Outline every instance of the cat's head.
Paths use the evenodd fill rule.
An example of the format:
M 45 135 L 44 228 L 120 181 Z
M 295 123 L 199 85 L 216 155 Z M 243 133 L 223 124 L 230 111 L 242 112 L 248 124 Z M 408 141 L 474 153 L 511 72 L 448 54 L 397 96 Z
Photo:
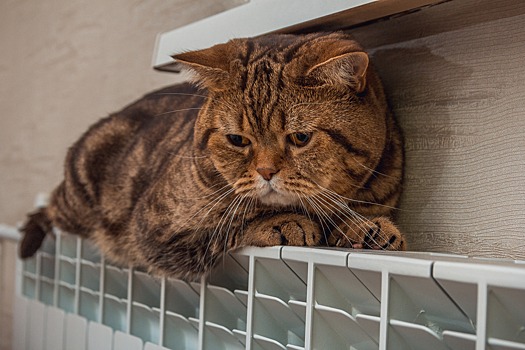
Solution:
M 271 206 L 295 205 L 314 197 L 322 202 L 321 192 L 329 190 L 351 198 L 369 179 L 378 163 L 385 146 L 387 133 L 386 112 L 387 108 L 379 81 L 370 68 L 368 56 L 359 45 L 347 35 L 340 33 L 302 35 L 267 35 L 252 39 L 238 39 L 203 50 L 189 52 L 173 56 L 176 60 L 196 72 L 196 81 L 210 93 L 196 123 L 195 145 L 209 155 L 215 168 L 235 189 L 238 194 L 256 197 L 260 203 Z

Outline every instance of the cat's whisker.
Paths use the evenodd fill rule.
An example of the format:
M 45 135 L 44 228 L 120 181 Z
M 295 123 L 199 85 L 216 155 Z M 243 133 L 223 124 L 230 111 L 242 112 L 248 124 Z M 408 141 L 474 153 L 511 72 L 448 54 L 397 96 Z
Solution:
M 221 239 L 224 241 L 223 246 L 223 250 L 225 254 L 227 252 L 229 235 L 231 228 L 232 223 L 236 213 L 239 207 L 247 196 L 247 194 L 242 196 L 238 194 L 228 206 L 222 215 L 215 229 L 211 235 L 209 239 L 208 245 L 205 252 L 207 252 L 209 248 L 212 244 L 220 244 L 219 240 Z M 225 231 L 223 233 L 223 227 L 228 221 L 228 217 L 230 217 L 229 222 Z
M 368 228 L 372 228 L 372 227 L 364 217 L 360 217 L 357 212 L 350 208 L 347 203 L 343 201 L 338 197 L 331 193 L 326 191 L 323 191 L 318 194 L 325 197 L 330 204 L 334 203 L 341 209 L 343 209 L 351 215 L 350 217 L 346 216 L 344 217 L 354 220 L 358 220 L 354 222 L 360 223 L 358 222 L 360 222 L 368 226 Z
M 319 188 L 320 189 L 328 192 L 333 194 L 337 197 L 342 199 L 346 201 L 360 204 L 364 204 L 382 207 L 387 208 L 392 210 L 403 211 L 400 208 L 387 205 L 374 202 L 367 201 L 354 199 L 346 197 L 335 192 L 318 184 L 318 183 L 314 182 Z
M 171 95 L 184 96 L 197 97 L 201 97 L 209 99 L 210 97 L 205 95 L 190 93 L 171 92 L 157 92 L 159 93 L 155 93 L 155 95 Z
M 323 211 L 322 207 L 318 205 L 319 204 L 315 201 L 314 197 L 305 197 L 305 198 L 314 210 L 318 216 L 320 220 L 321 228 L 322 231 L 326 242 L 328 241 L 327 238 L 326 233 L 330 231 L 330 227 L 329 223 L 333 221 L 328 214 Z
M 241 222 L 240 223 L 240 227 L 238 231 L 236 232 L 241 238 L 244 237 L 245 231 L 244 231 L 246 224 L 246 215 L 252 212 L 256 209 L 256 205 L 257 201 L 256 197 L 253 193 L 249 192 L 245 194 L 245 197 L 249 198 L 249 199 L 246 203 Z M 237 237 L 232 237 L 232 243 L 230 248 L 233 249 L 237 247 L 238 247 L 236 243 Z
M 375 227 L 371 225 L 369 220 L 352 209 L 343 201 L 339 198 L 328 192 L 321 192 L 320 195 L 324 196 L 329 203 L 335 203 L 340 210 L 338 211 L 341 213 L 348 219 L 358 226 L 365 226 L 369 230 Z M 365 234 L 369 231 L 366 230 L 362 230 L 366 233 Z M 350 215 L 348 217 L 347 213 Z
M 232 204 L 230 208 L 224 217 L 225 219 L 220 228 L 219 229 L 220 231 L 224 227 L 227 222 L 226 228 L 224 232 L 224 246 L 226 251 L 227 243 L 228 239 L 231 228 L 232 223 L 235 216 L 239 207 L 243 202 L 246 197 L 246 195 L 240 195 L 236 197 L 235 203 L 232 202 Z M 228 221 L 228 217 L 229 215 L 229 219 Z M 221 232 L 218 233 L 221 234 Z
M 169 154 L 173 154 L 175 158 L 188 159 L 200 159 L 209 158 L 209 156 L 190 156 L 178 155 L 172 152 L 168 152 Z
M 239 199 L 240 198 L 239 196 L 235 196 L 235 197 L 229 204 L 226 208 L 224 212 L 223 212 L 219 221 L 215 226 L 215 228 L 211 234 L 208 238 L 208 243 L 205 250 L 205 254 L 203 255 L 207 256 L 211 246 L 216 244 L 219 240 L 221 231 L 224 224 L 225 219 L 228 215 L 232 208 Z M 212 254 L 210 254 L 211 258 Z
M 211 210 L 221 201 L 226 197 L 235 191 L 234 190 L 233 188 L 227 188 L 230 186 L 226 185 L 221 188 L 213 193 L 218 195 L 216 197 L 205 205 L 198 211 L 192 216 L 188 219 L 191 219 L 195 217 L 195 215 L 199 214 L 201 211 L 206 210 L 207 207 L 213 204 L 213 205 L 204 216 L 208 215 Z
M 199 111 L 203 108 L 201 107 L 194 107 L 190 108 L 179 109 L 163 112 L 155 115 L 155 117 L 161 116 L 163 115 L 167 115 L 175 113 L 190 111 L 195 110 L 199 110 Z
M 203 196 L 197 197 L 180 197 L 174 194 L 171 197 L 179 200 L 198 199 L 203 199 L 211 197 L 215 195 L 226 188 L 230 187 L 230 185 L 228 183 L 217 190 L 209 194 Z M 220 184 L 219 183 L 208 187 L 211 189 L 214 189 L 212 188 L 222 185 Z
M 314 221 L 310 215 L 309 211 L 304 201 L 303 202 L 303 197 L 310 205 L 310 206 L 314 211 L 319 218 L 320 219 L 321 229 L 323 233 L 325 240 L 325 242 L 329 242 L 327 238 L 326 233 L 329 232 L 328 227 L 329 227 L 324 220 L 326 216 L 324 212 L 313 203 L 312 203 L 306 195 L 302 195 L 301 193 L 297 191 L 293 191 L 293 192 L 298 198 L 301 205 L 301 207 L 306 216 L 308 217 L 310 221 Z M 325 225 L 327 226 L 326 230 L 324 226 Z
M 314 195 L 309 198 L 305 196 L 305 200 L 307 200 L 310 205 L 320 219 L 323 220 L 324 224 L 328 226 L 325 220 L 329 220 L 332 225 L 337 230 L 350 242 L 350 241 L 346 235 L 334 221 L 330 217 L 322 208 L 327 206 L 322 204 L 321 198 L 318 198 Z M 298 197 L 307 216 L 312 220 L 306 207 L 301 197 L 302 197 L 300 193 L 296 192 L 295 193 Z M 322 224 L 323 233 L 325 237 L 325 241 L 328 242 L 325 230 Z M 344 222 L 337 213 L 332 211 L 332 213 L 336 215 L 340 220 Z
M 363 226 L 363 230 L 364 236 L 369 240 L 365 239 L 365 243 L 369 245 L 366 241 L 370 241 L 377 246 L 382 246 L 374 238 L 370 233 L 370 231 L 374 232 L 375 228 L 367 218 L 360 214 L 349 208 L 347 204 L 341 201 L 336 198 L 335 199 L 325 192 L 321 194 L 340 205 L 340 207 L 346 211 L 351 214 L 352 217 L 346 217 L 353 222 L 359 227 L 363 225 L 369 229 L 367 231 Z M 380 230 L 379 235 L 383 234 Z
M 216 233 L 220 235 L 223 227 L 226 223 L 228 221 L 228 217 L 235 212 L 237 204 L 238 205 L 241 201 L 242 203 L 243 196 L 241 195 L 236 195 L 235 197 L 224 211 L 212 235 L 213 237 Z
M 293 191 L 292 193 L 294 193 L 298 198 L 301 205 L 302 206 L 300 206 L 305 214 L 309 219 L 311 221 L 313 221 L 307 208 L 304 202 L 303 201 L 301 193 L 297 191 Z
M 377 175 L 380 175 L 384 177 L 390 178 L 397 179 L 397 177 L 383 173 L 369 167 L 362 163 L 358 161 L 356 157 L 352 156 L 351 156 L 352 158 L 356 163 L 364 168 L 372 174 L 373 176 L 377 178 L 376 174 Z
M 216 103 L 218 102 L 211 97 L 206 95 L 190 93 L 170 92 L 163 93 L 159 92 L 160 93 L 156 93 L 156 95 L 169 95 L 195 97 L 200 97 L 212 102 Z M 220 104 L 226 107 L 231 109 L 235 107 L 231 103 L 223 101 L 220 101 Z
M 250 196 L 250 200 L 248 209 L 245 214 L 249 213 L 252 214 L 256 210 L 258 201 L 257 202 L 257 198 L 255 194 L 251 195 Z M 243 223 L 246 223 L 245 219 L 243 217 Z M 244 227 L 246 225 L 243 225 L 243 229 Z
M 342 203 L 329 197 L 325 197 L 327 198 L 322 200 L 325 204 L 331 206 L 333 214 L 337 216 L 340 221 L 358 237 L 360 236 L 356 229 L 361 229 L 364 237 L 369 237 L 369 230 L 373 228 L 370 224 L 368 220 L 365 220 L 356 215 L 356 213 L 344 203 Z M 352 243 L 352 242 L 345 233 L 343 233 L 337 224 L 336 228 L 345 238 L 348 242 Z M 352 226 L 348 224 L 347 220 L 354 224 L 356 226 Z M 336 213 L 340 213 L 344 218 L 342 218 Z M 334 208 L 334 202 L 338 206 Z M 318 195 L 319 200 L 323 199 Z M 364 226 L 368 226 L 368 230 L 364 227 Z M 373 240 L 373 236 L 369 238 Z
M 247 191 L 251 191 L 253 187 L 254 181 L 253 179 L 240 179 L 232 186 L 236 188 L 236 192 L 237 194 L 242 193 Z
M 323 215 L 325 218 L 330 224 L 332 228 L 333 229 L 329 230 L 329 234 L 332 234 L 332 230 L 334 229 L 340 232 L 345 239 L 347 239 L 350 243 L 350 241 L 345 232 L 343 232 L 332 216 L 333 215 L 334 215 L 339 218 L 338 214 L 332 209 L 328 208 L 321 198 L 318 196 L 312 196 L 311 199 L 319 209 L 318 210 L 323 213 Z M 325 234 L 325 239 L 328 245 L 328 240 Z
M 244 201 L 249 195 L 249 193 L 245 193 L 241 198 L 239 202 L 236 206 L 231 216 L 228 226 L 226 230 L 226 235 L 224 239 L 224 252 L 225 254 L 228 250 L 228 241 L 230 233 L 232 233 L 232 237 L 235 233 L 231 231 L 232 227 L 232 224 L 238 210 Z M 243 214 L 243 218 L 240 224 L 240 227 L 244 226 L 243 225 L 244 219 L 246 212 L 246 205 Z M 232 248 L 234 244 L 232 244 L 230 248 Z
M 249 211 L 249 209 L 253 201 L 254 197 L 255 196 L 250 196 L 248 192 L 246 195 L 249 199 L 246 203 L 245 206 L 243 213 L 242 218 L 240 225 L 240 229 L 238 233 L 241 237 L 244 236 L 244 230 L 246 219 L 246 215 Z M 232 239 L 232 243 L 231 248 L 235 248 L 235 244 L 233 242 L 233 236 Z
M 345 220 L 344 219 L 355 220 L 351 217 L 353 216 L 349 216 L 343 211 L 341 211 L 341 207 L 339 206 L 334 205 L 331 200 L 322 197 L 321 194 L 316 194 L 318 195 L 313 196 L 317 202 L 319 206 L 321 206 L 325 208 L 325 210 L 330 212 L 331 213 L 338 219 L 342 222 L 346 224 Z M 332 221 L 337 228 L 339 228 L 339 225 L 335 225 L 335 221 Z M 344 218 L 342 218 L 339 214 L 343 215 Z M 350 229 L 351 227 L 347 225 Z
M 220 194 L 201 208 L 189 218 L 186 221 L 184 225 L 185 225 L 189 222 L 200 213 L 210 207 L 207 212 L 206 212 L 198 223 L 196 228 L 194 229 L 198 230 L 211 211 L 225 198 L 229 195 L 234 192 L 234 188 L 231 188 L 224 192 L 225 193 Z
M 338 213 L 341 213 L 346 218 L 350 220 L 354 220 L 350 217 L 349 217 L 339 210 L 335 211 L 333 209 L 335 209 L 331 203 L 325 199 L 324 199 L 318 195 L 317 195 L 313 197 L 318 201 L 325 206 L 327 205 L 332 206 L 332 209 L 327 208 L 328 209 L 343 223 L 350 229 L 355 233 L 354 228 L 347 224 L 345 219 L 344 221 L 344 219 L 340 217 Z M 346 233 L 341 230 L 340 225 L 336 225 L 334 221 L 334 228 L 338 231 L 345 237 L 348 242 L 352 241 L 347 237 Z
M 365 224 L 368 228 L 368 230 L 364 229 L 363 228 L 364 236 L 369 239 L 365 239 L 365 244 L 371 247 L 370 243 L 378 247 L 381 247 L 383 248 L 381 249 L 386 249 L 390 244 L 388 243 L 386 247 L 384 247 L 374 238 L 376 234 L 377 235 L 378 235 L 380 239 L 384 234 L 382 230 L 377 231 L 377 227 L 375 225 L 373 226 L 370 225 L 370 220 L 361 214 L 351 209 L 350 210 L 352 211 L 355 218 L 356 219 Z

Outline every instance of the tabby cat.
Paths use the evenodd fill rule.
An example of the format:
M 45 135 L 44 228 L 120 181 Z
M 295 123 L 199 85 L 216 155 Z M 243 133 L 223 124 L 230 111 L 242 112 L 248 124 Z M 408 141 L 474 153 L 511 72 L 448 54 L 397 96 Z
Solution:
M 345 33 L 317 33 L 306 35 L 267 35 L 251 39 L 238 39 L 206 49 L 173 56 L 180 64 L 194 71 L 198 88 L 186 83 L 154 92 L 92 126 L 70 149 L 66 159 L 64 180 L 53 192 L 49 205 L 29 215 L 20 249 L 23 258 L 33 255 L 53 226 L 92 239 L 107 257 L 117 263 L 141 266 L 156 274 L 192 279 L 205 274 L 227 251 L 248 245 L 263 246 L 279 245 L 348 247 L 378 249 L 405 250 L 405 240 L 390 218 L 400 196 L 403 171 L 403 151 L 401 134 L 385 99 L 383 88 L 362 47 Z

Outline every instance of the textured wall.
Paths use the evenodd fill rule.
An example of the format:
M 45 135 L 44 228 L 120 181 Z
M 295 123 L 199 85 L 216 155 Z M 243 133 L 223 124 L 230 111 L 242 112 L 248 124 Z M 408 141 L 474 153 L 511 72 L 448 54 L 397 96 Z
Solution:
M 525 44 L 525 2 L 518 0 L 455 0 L 408 15 L 362 27 L 353 31 L 357 38 L 371 50 L 405 134 L 407 159 L 406 188 L 399 216 L 401 228 L 408 234 L 412 249 L 525 259 L 525 136 Z M 35 193 L 49 190 L 59 181 L 66 149 L 88 125 L 148 91 L 175 81 L 176 76 L 152 71 L 150 66 L 155 34 L 213 13 L 238 1 L 190 0 L 114 1 L 92 0 L 1 0 L 0 5 L 0 164 L 0 222 L 14 225 L 31 206 Z M 12 245 L 4 245 L 1 285 L 4 314 L 0 322 L 0 345 L 6 346 L 11 289 L 12 275 Z
M 63 159 L 68 146 L 94 121 L 120 108 L 149 91 L 171 83 L 180 78 L 175 75 L 153 71 L 150 64 L 157 33 L 174 28 L 233 6 L 240 0 L 151 0 L 147 1 L 139 0 L 1 0 L 0 8 L 0 118 L 0 222 L 13 225 L 20 221 L 31 207 L 36 193 L 49 191 L 60 181 Z M 0 288 L 1 311 L 0 326 L 0 349 L 9 349 L 14 261 L 14 245 L 5 243 L 0 248 L 1 269 Z
M 407 164 L 405 190 L 399 216 L 400 225 L 409 237 L 410 248 L 417 250 L 448 252 L 486 257 L 500 257 L 525 259 L 525 124 L 525 26 L 525 2 L 520 0 L 462 0 L 448 2 L 408 15 L 356 29 L 353 34 L 371 50 L 405 134 Z
M 139 97 L 146 92 L 174 82 L 177 75 L 156 72 L 151 69 L 151 59 L 157 33 L 171 29 L 219 11 L 238 0 L 187 0 L 155 1 L 125 0 L 110 1 L 64 0 L 1 0 L 0 5 L 0 41 L 2 48 L 0 59 L 0 163 L 3 169 L 10 169 L 0 173 L 0 222 L 15 224 L 32 205 L 35 194 L 39 191 L 48 191 L 58 183 L 62 170 L 63 159 L 68 146 L 93 122 Z

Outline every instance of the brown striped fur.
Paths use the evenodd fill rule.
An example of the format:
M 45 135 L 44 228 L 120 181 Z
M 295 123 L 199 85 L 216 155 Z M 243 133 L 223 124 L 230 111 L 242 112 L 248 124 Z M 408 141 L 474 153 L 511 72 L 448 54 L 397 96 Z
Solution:
M 29 217 L 19 254 L 24 257 L 34 254 L 45 234 L 53 226 L 91 238 L 109 258 L 119 263 L 145 267 L 156 274 L 192 278 L 205 274 L 225 252 L 247 245 L 324 245 L 379 249 L 405 249 L 404 239 L 390 218 L 400 196 L 403 167 L 403 152 L 401 134 L 387 104 L 381 84 L 361 47 L 346 34 L 338 33 L 305 35 L 268 35 L 252 39 L 238 39 L 207 49 L 173 56 L 183 65 L 193 70 L 200 90 L 186 83 L 151 93 L 133 104 L 93 125 L 70 149 L 66 160 L 64 181 L 54 191 L 49 205 Z

